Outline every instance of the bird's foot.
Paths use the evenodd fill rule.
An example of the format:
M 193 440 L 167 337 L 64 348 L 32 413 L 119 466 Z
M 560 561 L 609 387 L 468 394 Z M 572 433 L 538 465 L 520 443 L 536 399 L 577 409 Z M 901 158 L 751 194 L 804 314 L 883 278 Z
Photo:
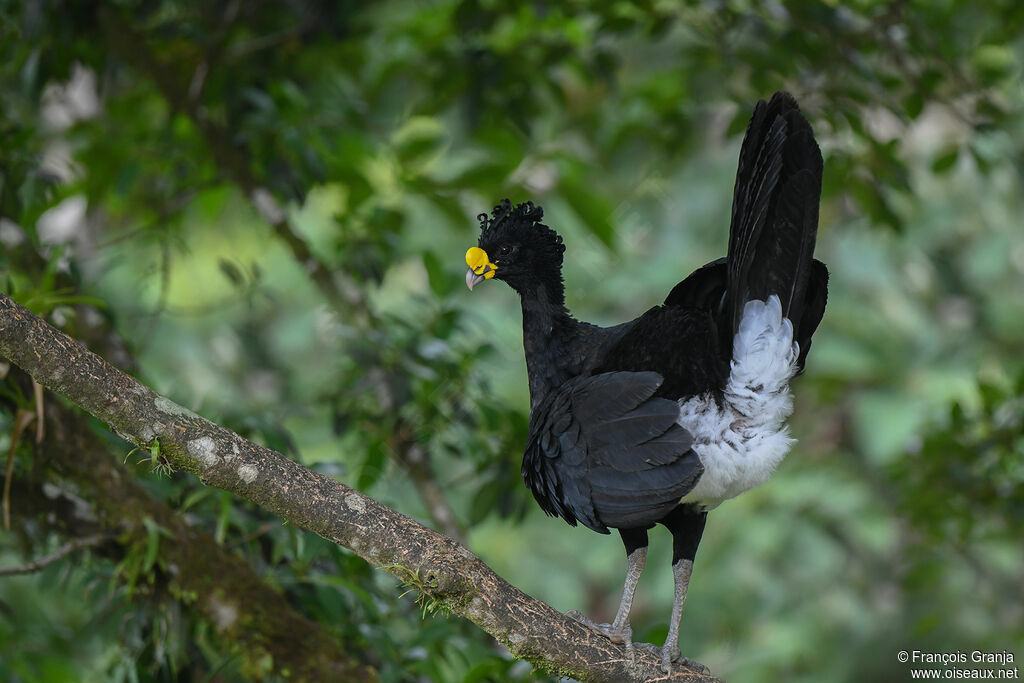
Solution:
M 625 645 L 627 654 L 631 661 L 635 661 L 634 645 L 632 641 L 632 629 L 627 621 L 622 627 L 617 628 L 612 624 L 596 622 L 576 610 L 572 610 L 566 613 L 569 616 L 609 639 L 611 641 L 615 643 L 621 643 Z
M 662 659 L 662 671 L 667 674 L 672 674 L 672 664 L 677 664 L 683 667 L 693 669 L 703 674 L 710 674 L 710 669 L 705 665 L 697 661 L 687 657 L 682 656 L 678 646 L 674 647 L 666 646 L 658 646 L 647 643 L 637 643 L 636 646 L 652 651 Z

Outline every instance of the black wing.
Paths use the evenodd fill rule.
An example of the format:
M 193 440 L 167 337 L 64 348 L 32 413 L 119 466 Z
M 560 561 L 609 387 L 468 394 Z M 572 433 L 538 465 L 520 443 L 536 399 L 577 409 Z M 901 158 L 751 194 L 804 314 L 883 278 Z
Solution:
M 666 298 L 665 305 L 699 309 L 709 312 L 717 319 L 722 313 L 724 308 L 727 277 L 727 259 L 723 257 L 708 263 L 696 270 L 674 287 Z
M 595 359 L 593 373 L 624 372 L 653 372 L 660 375 L 661 383 L 654 396 L 673 400 L 682 399 L 712 391 L 723 385 L 729 373 L 729 366 L 719 340 L 714 318 L 710 313 L 699 306 L 654 306 L 624 327 L 620 337 Z
M 570 380 L 544 398 L 531 415 L 530 433 L 523 464 L 523 476 L 537 501 L 548 514 L 561 517 L 574 526 L 578 521 L 597 532 L 608 533 L 608 527 L 631 528 L 652 524 L 669 512 L 695 485 L 703 470 L 698 457 L 691 449 L 692 436 L 676 423 L 679 407 L 674 401 L 653 397 L 663 378 L 655 372 L 611 372 Z

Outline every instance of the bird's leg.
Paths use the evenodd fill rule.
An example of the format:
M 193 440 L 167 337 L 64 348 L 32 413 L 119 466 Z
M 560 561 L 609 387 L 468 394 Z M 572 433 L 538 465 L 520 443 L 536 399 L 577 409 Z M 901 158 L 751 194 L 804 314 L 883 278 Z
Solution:
M 674 598 L 668 634 L 665 644 L 661 649 L 663 671 L 671 674 L 671 664 L 678 661 L 684 665 L 700 669 L 705 667 L 699 663 L 682 656 L 679 646 L 679 624 L 686 597 L 688 585 L 692 573 L 693 563 L 692 559 L 681 559 L 673 563 L 674 588 Z
M 645 565 L 647 550 L 645 546 L 634 550 L 627 557 L 627 571 L 621 601 L 611 628 L 616 631 L 630 631 L 629 620 L 629 615 L 636 587 Z
M 611 624 L 595 622 L 577 611 L 570 611 L 569 615 L 610 639 L 613 642 L 624 643 L 630 660 L 634 657 L 631 627 L 629 623 L 629 615 L 636 587 L 645 565 L 647 550 L 647 534 L 645 529 L 620 531 L 627 553 L 627 569 L 622 596 L 615 618 Z
M 694 660 L 682 656 L 679 646 L 679 624 L 696 553 L 703 531 L 706 519 L 706 512 L 701 511 L 690 505 L 680 505 L 661 522 L 673 533 L 673 571 L 675 587 L 673 605 L 667 638 L 663 647 L 648 646 L 662 657 L 662 671 L 671 675 L 672 663 L 677 662 L 690 668 L 706 671 L 707 667 Z

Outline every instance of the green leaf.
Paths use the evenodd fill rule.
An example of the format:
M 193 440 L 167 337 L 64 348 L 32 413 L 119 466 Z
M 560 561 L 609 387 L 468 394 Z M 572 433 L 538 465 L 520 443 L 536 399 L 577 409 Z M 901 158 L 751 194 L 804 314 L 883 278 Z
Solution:
M 190 492 L 178 507 L 179 512 L 184 512 L 193 507 L 212 495 L 213 491 L 211 488 L 203 486 Z
M 732 138 L 742 134 L 746 131 L 750 117 L 750 112 L 740 106 L 730 121 L 725 133 L 727 138 Z
M 142 571 L 146 573 L 150 572 L 156 563 L 158 556 L 161 534 L 170 535 L 167 531 L 161 528 L 152 518 L 147 517 L 142 520 L 147 533 L 147 541 L 146 550 L 142 565 Z
M 365 491 L 379 481 L 385 470 L 388 460 L 389 451 L 384 445 L 377 441 L 373 441 L 368 445 L 359 469 L 356 485 L 358 489 Z
M 951 147 L 938 154 L 932 164 L 932 171 L 937 174 L 944 174 L 949 172 L 956 164 L 959 157 L 960 151 L 959 147 Z
M 495 480 L 487 482 L 479 487 L 473 498 L 470 508 L 469 517 L 469 524 L 474 525 L 479 524 L 489 515 L 496 510 L 501 489 L 501 482 Z
M 905 97 L 902 102 L 905 113 L 910 120 L 915 120 L 922 113 L 925 102 L 923 95 L 918 91 L 914 91 Z
M 1002 77 L 1009 71 L 1015 60 L 1014 54 L 1010 47 L 1003 45 L 988 44 L 979 46 L 972 57 L 973 64 L 981 76 L 990 81 L 996 80 Z
M 613 246 L 614 238 L 614 229 L 611 219 L 612 209 L 606 200 L 592 187 L 585 186 L 578 178 L 571 176 L 560 179 L 559 190 L 570 206 L 576 212 L 585 228 L 609 248 Z
M 241 269 L 233 262 L 222 258 L 218 260 L 218 266 L 221 272 L 233 286 L 240 288 L 244 286 L 245 278 Z
M 432 250 L 427 250 L 422 253 L 423 263 L 428 275 L 428 280 L 431 288 L 438 297 L 445 298 L 455 291 L 461 279 L 459 276 L 453 276 L 451 263 L 444 263 Z

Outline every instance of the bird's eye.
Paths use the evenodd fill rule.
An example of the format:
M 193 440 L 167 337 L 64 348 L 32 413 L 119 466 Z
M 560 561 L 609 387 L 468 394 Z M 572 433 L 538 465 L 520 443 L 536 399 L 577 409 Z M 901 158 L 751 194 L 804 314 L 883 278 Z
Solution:
M 507 256 L 511 254 L 514 249 L 509 245 L 502 245 L 499 250 L 499 256 Z

